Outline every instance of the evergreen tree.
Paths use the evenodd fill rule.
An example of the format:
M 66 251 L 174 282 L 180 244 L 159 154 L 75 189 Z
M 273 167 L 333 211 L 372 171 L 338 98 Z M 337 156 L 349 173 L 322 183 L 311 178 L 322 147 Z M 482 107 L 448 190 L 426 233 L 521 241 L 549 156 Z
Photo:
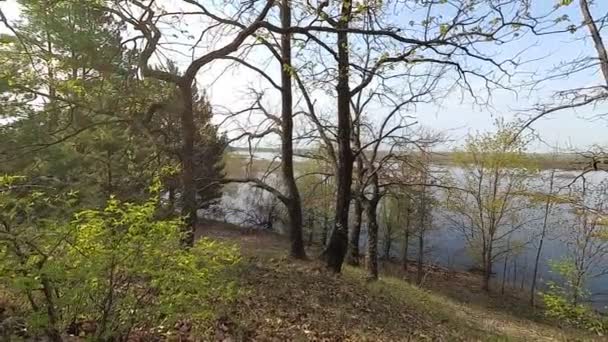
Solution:
M 141 199 L 150 181 L 163 167 L 176 165 L 180 161 L 179 150 L 179 107 L 175 104 L 178 95 L 175 88 L 154 80 L 140 80 L 136 74 L 138 50 L 131 50 L 120 44 L 123 27 L 107 13 L 96 9 L 96 1 L 68 1 L 54 2 L 23 0 L 21 4 L 24 21 L 15 27 L 18 37 L 3 39 L 0 45 L 0 62 L 7 66 L 0 71 L 0 75 L 6 86 L 0 88 L 7 105 L 0 109 L 0 117 L 9 119 L 10 123 L 0 126 L 0 173 L 27 175 L 31 179 L 49 181 L 78 188 L 87 203 L 101 205 L 112 195 L 124 200 Z M 200 207 L 205 207 L 221 196 L 218 178 L 222 177 L 222 155 L 224 143 L 218 136 L 217 127 L 211 124 L 211 108 L 206 98 L 195 93 L 197 127 L 196 176 Z M 163 104 L 164 117 L 147 118 L 151 103 Z M 158 140 L 159 135 L 167 138 L 162 141 Z

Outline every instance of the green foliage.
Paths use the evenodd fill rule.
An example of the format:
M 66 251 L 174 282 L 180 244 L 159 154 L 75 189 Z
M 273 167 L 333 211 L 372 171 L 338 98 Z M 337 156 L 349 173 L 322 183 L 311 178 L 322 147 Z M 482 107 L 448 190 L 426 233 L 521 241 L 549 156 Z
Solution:
M 24 20 L 13 25 L 20 38 L 19 43 L 0 44 L 0 102 L 0 118 L 11 118 L 10 124 L 0 125 L 0 173 L 25 175 L 32 179 L 52 179 L 55 186 L 60 183 L 79 190 L 83 207 L 101 207 L 111 195 L 122 201 L 143 201 L 146 197 L 146 187 L 164 166 L 172 166 L 180 162 L 179 152 L 182 146 L 179 95 L 174 87 L 152 79 L 140 79 L 137 74 L 139 51 L 120 44 L 125 25 L 100 8 L 108 3 L 103 0 L 70 0 L 50 2 L 19 0 Z M 194 111 L 197 128 L 195 144 L 195 176 L 200 207 L 209 206 L 221 196 L 221 186 L 217 179 L 223 177 L 222 155 L 225 141 L 211 121 L 212 112 L 208 101 L 194 89 Z M 171 190 L 179 189 L 179 178 L 166 176 L 163 183 Z M 148 113 L 153 103 L 162 108 L 149 117 Z M 170 72 L 178 74 L 177 67 L 170 65 Z
M 552 281 L 547 283 L 547 290 L 541 293 L 543 301 L 546 316 L 565 324 L 588 330 L 595 333 L 602 334 L 608 332 L 608 321 L 600 316 L 589 306 L 579 303 L 588 296 L 588 292 L 584 289 L 583 285 L 576 280 L 577 271 L 573 262 L 569 260 L 564 260 L 551 263 L 552 271 L 560 275 L 564 280 L 563 284 Z
M 0 189 L 0 284 L 29 302 L 27 322 L 33 332 L 63 331 L 71 324 L 81 322 L 94 322 L 96 339 L 124 338 L 134 330 L 150 331 L 162 327 L 173 327 L 176 322 L 187 319 L 196 327 L 213 315 L 213 301 L 233 298 L 237 289 L 231 274 L 239 261 L 238 252 L 234 246 L 203 239 L 190 249 L 181 248 L 182 220 L 160 220 L 156 218 L 160 183 L 153 184 L 151 199 L 141 204 L 123 202 L 111 197 L 103 209 L 80 210 L 70 217 L 64 209 L 74 207 L 77 193 L 62 193 L 55 195 L 47 191 L 41 191 L 21 178 L 4 176 L 1 180 Z
M 535 162 L 524 153 L 528 142 L 518 135 L 518 127 L 516 122 L 512 123 L 507 123 L 499 120 L 495 124 L 497 131 L 493 133 L 488 133 L 469 136 L 465 143 L 464 150 L 455 152 L 455 161 L 460 165 L 464 167 L 469 166 L 480 166 L 487 169 L 511 169 L 518 170 L 535 168 Z
M 500 252 L 511 248 L 509 241 L 512 233 L 524 226 L 526 218 L 523 210 L 529 201 L 527 180 L 530 173 L 536 169 L 534 162 L 525 153 L 527 143 L 519 134 L 518 124 L 496 121 L 496 132 L 469 136 L 466 141 L 464 151 L 455 152 L 455 161 L 462 170 L 462 175 L 451 181 L 455 189 L 449 191 L 446 203 L 447 208 L 456 214 L 455 223 L 465 236 L 472 253 L 478 254 L 477 260 L 483 265 L 486 275 L 491 272 L 492 265 Z
M 545 306 L 545 314 L 549 317 L 565 324 L 588 330 L 595 333 L 604 334 L 608 329 L 608 323 L 594 312 L 588 306 L 581 304 L 575 304 L 569 301 L 561 294 L 558 286 L 554 283 L 549 284 L 549 290 L 541 295 Z

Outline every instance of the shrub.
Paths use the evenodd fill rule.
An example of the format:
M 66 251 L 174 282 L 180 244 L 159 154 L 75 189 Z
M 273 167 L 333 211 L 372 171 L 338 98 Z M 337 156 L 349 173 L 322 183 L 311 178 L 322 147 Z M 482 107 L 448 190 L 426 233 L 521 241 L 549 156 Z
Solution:
M 545 314 L 549 317 L 563 323 L 590 331 L 599 334 L 604 334 L 608 329 L 608 325 L 606 321 L 589 307 L 585 305 L 574 303 L 566 298 L 561 292 L 550 289 L 556 285 L 554 284 L 549 284 L 550 290 L 542 294 L 542 298 L 545 305 Z
M 562 323 L 584 329 L 599 334 L 605 334 L 608 330 L 608 322 L 588 306 L 580 303 L 580 301 L 586 298 L 588 294 L 580 283 L 572 280 L 575 278 L 575 270 L 572 262 L 568 260 L 564 260 L 551 263 L 552 270 L 564 278 L 564 282 L 560 284 L 553 282 L 547 282 L 548 290 L 541 294 L 545 307 L 545 315 Z
M 231 274 L 239 260 L 236 247 L 208 240 L 200 240 L 191 250 L 180 247 L 182 220 L 157 220 L 156 215 L 160 185 L 153 186 L 151 199 L 142 204 L 126 203 L 110 198 L 105 208 L 82 210 L 70 215 L 66 209 L 74 206 L 76 193 L 53 193 L 36 190 L 19 178 L 3 177 L 0 183 L 0 282 L 14 294 L 20 296 L 30 304 L 26 314 L 28 326 L 35 334 L 45 334 L 51 340 L 59 341 L 64 332 L 80 333 L 84 330 L 97 340 L 124 339 L 135 332 L 168 331 L 178 322 L 186 320 L 195 329 L 212 316 L 214 302 L 218 299 L 230 299 L 237 291 Z

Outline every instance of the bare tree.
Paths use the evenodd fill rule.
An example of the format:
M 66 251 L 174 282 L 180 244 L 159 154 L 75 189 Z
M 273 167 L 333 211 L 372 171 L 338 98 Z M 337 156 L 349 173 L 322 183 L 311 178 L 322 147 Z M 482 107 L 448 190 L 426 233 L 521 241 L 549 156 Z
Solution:
M 281 151 L 280 169 L 283 185 L 282 189 L 273 188 L 271 192 L 276 195 L 286 208 L 289 218 L 290 256 L 300 259 L 307 257 L 304 248 L 302 203 L 295 178 L 293 137 L 294 127 L 294 108 L 292 80 L 295 71 L 292 64 L 292 33 L 288 30 L 292 24 L 292 5 L 290 0 L 282 0 L 280 4 L 280 21 L 282 31 L 278 37 L 256 34 L 256 42 L 249 45 L 241 55 L 236 57 L 232 56 L 228 58 L 255 72 L 269 82 L 281 95 L 281 116 L 274 115 L 262 105 L 263 92 L 251 89 L 254 94 L 254 103 L 249 110 L 249 112 L 256 110 L 263 114 L 263 120 L 268 120 L 271 124 L 261 131 L 252 132 L 247 127 L 235 138 L 230 141 L 234 142 L 244 138 L 248 139 L 250 144 L 252 139 L 261 139 L 273 134 L 279 135 L 281 144 L 280 153 Z M 248 52 L 258 45 L 265 47 L 280 69 L 280 86 L 275 82 L 269 72 L 255 65 L 249 58 Z M 227 181 L 240 182 L 247 182 L 259 185 L 263 181 L 254 174 L 248 179 L 233 179 Z M 232 115 L 233 120 L 241 120 L 241 115 Z M 248 112 L 246 109 L 237 113 L 242 114 Z M 253 124 L 259 128 L 260 122 Z M 267 183 L 265 189 L 271 187 Z M 281 41 L 275 45 L 276 40 Z

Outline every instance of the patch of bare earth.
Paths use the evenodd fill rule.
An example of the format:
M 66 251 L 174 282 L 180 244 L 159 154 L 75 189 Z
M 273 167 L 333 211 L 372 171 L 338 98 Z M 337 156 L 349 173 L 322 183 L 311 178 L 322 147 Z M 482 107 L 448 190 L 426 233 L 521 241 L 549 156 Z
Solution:
M 241 341 L 392 341 L 445 340 L 450 333 L 439 322 L 435 322 L 403 302 L 396 301 L 388 295 L 370 293 L 364 280 L 346 275 L 335 275 L 326 272 L 318 262 L 292 260 L 279 256 L 285 254 L 287 245 L 280 236 L 270 233 L 243 230 L 235 226 L 215 223 L 207 225 L 201 231 L 199 236 L 206 236 L 222 240 L 231 240 L 238 243 L 244 256 L 244 262 L 239 285 L 243 288 L 243 294 L 225 313 L 220 319 L 216 335 L 216 340 Z

